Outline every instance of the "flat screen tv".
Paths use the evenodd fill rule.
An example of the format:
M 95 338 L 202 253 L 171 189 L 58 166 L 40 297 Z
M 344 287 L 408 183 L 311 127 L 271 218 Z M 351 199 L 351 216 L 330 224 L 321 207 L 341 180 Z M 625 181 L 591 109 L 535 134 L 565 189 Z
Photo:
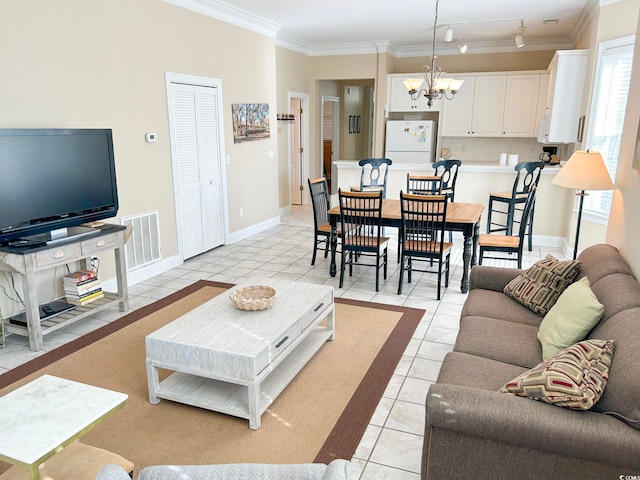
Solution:
M 112 134 L 111 129 L 0 129 L 0 244 L 5 245 L 20 239 L 49 240 L 62 237 L 83 223 L 96 221 L 116 216 L 118 209 L 118 200 Z

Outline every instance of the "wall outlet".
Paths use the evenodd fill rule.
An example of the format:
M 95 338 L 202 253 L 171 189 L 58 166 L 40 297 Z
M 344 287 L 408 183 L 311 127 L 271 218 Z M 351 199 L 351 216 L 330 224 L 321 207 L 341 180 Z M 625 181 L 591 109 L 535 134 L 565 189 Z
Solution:
M 243 209 L 244 208 L 240 208 L 240 217 L 243 217 L 244 212 Z

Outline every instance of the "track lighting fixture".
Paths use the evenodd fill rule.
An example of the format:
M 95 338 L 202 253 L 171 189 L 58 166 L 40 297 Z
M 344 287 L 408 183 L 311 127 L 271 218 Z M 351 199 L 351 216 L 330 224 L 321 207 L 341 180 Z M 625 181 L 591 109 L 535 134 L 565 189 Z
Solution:
M 463 41 L 460 39 L 457 44 L 456 46 L 460 53 L 464 53 L 467 51 L 468 47 L 468 45 L 461 42 Z

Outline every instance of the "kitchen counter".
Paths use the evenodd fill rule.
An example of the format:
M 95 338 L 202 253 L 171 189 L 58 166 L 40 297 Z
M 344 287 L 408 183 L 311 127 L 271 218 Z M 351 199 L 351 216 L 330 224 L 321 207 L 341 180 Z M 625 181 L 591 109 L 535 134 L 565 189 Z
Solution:
M 570 220 L 570 215 L 574 197 L 573 191 L 555 186 L 550 182 L 561 167 L 546 165 L 542 172 L 536 201 L 534 223 L 534 235 L 536 243 L 544 242 L 545 245 L 561 245 L 562 237 Z M 455 199 L 460 202 L 481 203 L 485 206 L 481 228 L 482 233 L 486 228 L 486 212 L 490 192 L 510 191 L 515 177 L 514 166 L 501 166 L 497 164 L 463 164 L 458 174 Z M 390 166 L 387 182 L 387 198 L 399 198 L 400 190 L 406 191 L 406 173 L 434 173 L 430 164 L 394 164 Z M 361 168 L 356 161 L 343 160 L 334 162 L 334 178 L 332 178 L 332 191 L 336 193 L 332 198 L 332 205 L 336 205 L 338 188 L 348 190 L 353 186 L 359 185 Z

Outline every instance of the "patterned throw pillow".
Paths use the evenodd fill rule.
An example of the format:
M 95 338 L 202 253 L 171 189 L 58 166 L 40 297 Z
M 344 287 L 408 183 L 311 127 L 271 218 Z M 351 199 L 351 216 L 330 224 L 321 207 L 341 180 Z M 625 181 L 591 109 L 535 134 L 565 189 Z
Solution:
M 571 284 L 578 273 L 582 264 L 581 260 L 561 261 L 548 254 L 545 259 L 538 261 L 527 270 L 508 283 L 502 291 L 507 295 L 539 315 L 544 316 L 555 303 L 562 292 Z
M 614 340 L 585 340 L 569 347 L 547 361 L 541 363 L 507 383 L 498 392 L 507 393 L 540 401 L 550 404 L 576 410 L 588 410 L 599 400 L 603 393 L 608 379 L 608 374 L 614 351 Z

